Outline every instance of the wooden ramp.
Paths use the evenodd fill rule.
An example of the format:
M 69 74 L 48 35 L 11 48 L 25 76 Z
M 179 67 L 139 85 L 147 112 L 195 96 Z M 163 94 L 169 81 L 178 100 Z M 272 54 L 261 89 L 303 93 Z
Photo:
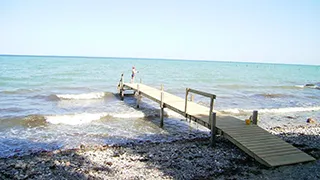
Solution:
M 278 166 L 298 163 L 312 161 L 316 160 L 307 154 L 289 144 L 256 125 L 246 125 L 244 121 L 231 116 L 225 116 L 217 112 L 216 128 L 222 132 L 223 136 L 259 162 L 269 167 L 273 167 Z M 140 94 L 156 102 L 161 103 L 161 93 L 163 93 L 162 98 L 163 107 L 170 109 L 203 125 L 211 129 L 211 126 L 209 120 L 210 109 L 201 105 L 189 101 L 188 104 L 187 111 L 185 111 L 186 100 L 177 96 L 171 94 L 145 85 L 140 83 L 123 83 L 122 90 L 128 89 L 141 92 Z

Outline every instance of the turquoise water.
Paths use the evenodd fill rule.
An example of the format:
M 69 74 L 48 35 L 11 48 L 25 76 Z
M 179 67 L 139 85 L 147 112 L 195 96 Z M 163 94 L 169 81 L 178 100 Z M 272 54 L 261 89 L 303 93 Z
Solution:
M 144 98 L 142 108 L 136 109 L 134 96 L 126 97 L 124 102 L 120 101 L 116 94 L 121 73 L 124 73 L 125 81 L 129 83 L 131 72 L 131 67 L 135 65 L 139 72 L 135 80 L 158 88 L 163 84 L 165 90 L 184 98 L 186 88 L 192 88 L 216 94 L 215 108 L 222 112 L 243 118 L 250 116 L 253 110 L 259 110 L 259 116 L 262 124 L 272 126 L 283 123 L 305 123 L 306 118 L 311 117 L 320 120 L 320 92 L 319 88 L 320 66 L 272 64 L 200 61 L 147 59 L 109 58 L 67 57 L 12 56 L 0 56 L 0 155 L 4 156 L 35 151 L 42 149 L 48 150 L 60 148 L 72 148 L 84 144 L 110 144 L 131 141 L 158 140 L 180 138 L 194 134 L 204 134 L 208 133 L 206 129 L 195 125 L 190 126 L 187 122 L 181 121 L 182 117 L 168 111 L 165 130 L 158 128 L 158 105 Z M 204 105 L 209 105 L 209 99 L 195 96 L 196 101 Z M 314 84 L 314 86 L 304 86 L 307 84 Z

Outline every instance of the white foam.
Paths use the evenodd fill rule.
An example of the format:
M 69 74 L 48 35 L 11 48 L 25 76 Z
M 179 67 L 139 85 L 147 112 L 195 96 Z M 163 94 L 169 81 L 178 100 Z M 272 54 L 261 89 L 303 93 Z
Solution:
M 109 115 L 106 113 L 97 113 L 93 114 L 89 113 L 80 113 L 82 114 L 64 115 L 59 115 L 45 116 L 45 118 L 48 123 L 55 124 L 61 124 L 76 125 L 89 123 L 96 120 L 99 120 L 100 118 Z
M 306 86 L 302 85 L 295 85 L 296 88 L 304 88 Z
M 280 113 L 297 112 L 302 112 L 315 111 L 319 111 L 320 109 L 320 107 L 288 107 L 290 108 L 286 108 L 270 109 L 260 109 L 259 112 L 266 113 Z
M 246 110 L 234 108 L 235 109 L 229 109 L 221 110 L 221 112 L 225 113 L 238 114 L 246 112 L 251 112 L 251 110 Z
M 57 97 L 61 99 L 72 100 L 72 99 L 77 100 L 83 100 L 96 99 L 100 99 L 104 97 L 105 95 L 105 93 L 103 92 L 94 92 L 92 93 L 76 94 L 58 94 Z
M 314 106 L 316 107 L 293 107 L 283 108 L 265 109 L 258 109 L 258 112 L 261 113 L 280 113 L 297 112 L 301 112 L 316 111 L 320 111 L 320 107 L 318 106 Z M 252 113 L 253 111 L 254 110 L 238 109 L 234 108 L 236 109 L 230 109 L 222 110 L 220 111 L 224 113 L 237 114 L 243 114 Z
M 48 123 L 55 124 L 62 124 L 75 125 L 86 124 L 100 119 L 103 117 L 109 116 L 117 118 L 124 118 L 122 119 L 129 118 L 140 118 L 145 117 L 145 114 L 137 111 L 138 112 L 120 113 L 106 113 L 108 112 L 102 113 L 85 113 L 77 114 L 57 115 L 53 115 L 45 116 L 45 118 Z
M 126 119 L 127 118 L 142 118 L 146 116 L 144 113 L 140 112 L 133 112 L 129 113 L 124 113 L 110 114 L 110 116 L 117 118 L 122 118 Z

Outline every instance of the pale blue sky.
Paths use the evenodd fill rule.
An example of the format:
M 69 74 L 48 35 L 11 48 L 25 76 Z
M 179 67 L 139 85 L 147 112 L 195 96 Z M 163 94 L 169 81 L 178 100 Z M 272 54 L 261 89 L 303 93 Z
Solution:
M 320 64 L 320 0 L 208 0 L 86 0 L 0 0 L 0 54 L 83 56 L 161 58 L 230 61 L 239 61 L 305 64 Z

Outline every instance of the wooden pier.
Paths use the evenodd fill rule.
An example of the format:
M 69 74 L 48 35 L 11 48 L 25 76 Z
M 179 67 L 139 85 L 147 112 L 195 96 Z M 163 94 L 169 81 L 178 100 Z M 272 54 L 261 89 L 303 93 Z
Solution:
M 164 91 L 162 87 L 158 89 L 139 83 L 124 83 L 120 81 L 119 86 L 119 93 L 122 100 L 124 97 L 124 90 L 134 90 L 138 95 L 137 106 L 138 108 L 142 97 L 142 95 L 160 104 L 160 127 L 164 125 L 163 118 L 163 109 L 168 108 L 210 129 L 211 129 L 211 143 L 214 147 L 215 141 L 215 136 L 218 131 L 226 138 L 246 153 L 261 163 L 269 167 L 273 167 L 298 163 L 312 161 L 316 160 L 307 154 L 296 148 L 265 130 L 261 128 L 256 124 L 257 120 L 257 113 L 255 112 L 253 116 L 255 124 L 247 125 L 244 121 L 231 116 L 226 116 L 213 110 L 213 104 L 216 97 L 215 95 L 191 89 L 186 88 L 186 99 L 171 94 Z M 190 93 L 197 94 L 211 98 L 210 108 L 198 104 L 188 100 L 188 94 Z

